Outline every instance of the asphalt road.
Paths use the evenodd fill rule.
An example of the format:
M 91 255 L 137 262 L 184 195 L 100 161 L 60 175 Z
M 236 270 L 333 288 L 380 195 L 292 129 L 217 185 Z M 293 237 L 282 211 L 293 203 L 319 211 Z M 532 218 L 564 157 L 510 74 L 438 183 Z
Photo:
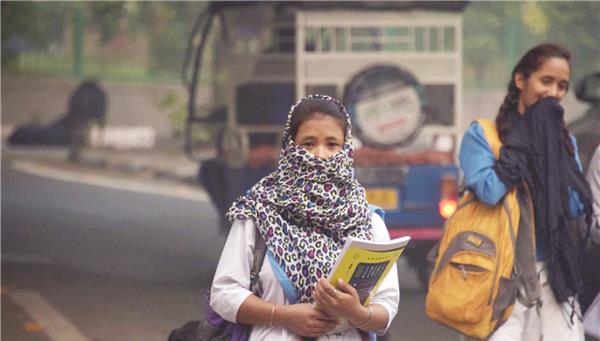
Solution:
M 203 315 L 201 299 L 203 290 L 209 286 L 224 240 L 217 230 L 217 221 L 213 208 L 202 202 L 58 181 L 23 174 L 10 169 L 6 161 L 2 163 L 2 340 L 25 339 L 22 335 L 28 335 L 32 341 L 57 334 L 56 330 L 45 328 L 44 321 L 62 321 L 76 334 L 92 340 L 165 340 L 170 330 L 192 319 L 198 319 Z M 424 295 L 420 289 L 415 274 L 400 261 L 401 302 L 399 312 L 390 330 L 390 340 L 458 340 L 456 334 L 428 320 L 423 312 Z M 20 318 L 6 312 L 18 311 Z M 40 307 L 47 307 L 43 314 L 39 314 Z M 37 328 L 34 322 L 40 322 L 43 328 Z

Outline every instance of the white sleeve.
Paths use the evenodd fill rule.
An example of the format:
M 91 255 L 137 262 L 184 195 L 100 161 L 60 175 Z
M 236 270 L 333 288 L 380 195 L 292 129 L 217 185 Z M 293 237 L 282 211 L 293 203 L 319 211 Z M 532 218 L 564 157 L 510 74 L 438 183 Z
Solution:
M 220 258 L 214 277 L 211 289 L 210 306 L 223 318 L 231 322 L 236 322 L 237 313 L 242 303 L 252 292 L 248 289 L 250 286 L 250 275 L 252 264 L 255 240 L 255 226 L 252 219 L 239 221 L 239 220 L 234 221 Z
M 376 331 L 376 334 L 382 335 L 386 332 L 397 313 L 400 297 L 399 285 L 397 267 L 395 263 L 392 268 L 383 281 L 371 302 L 383 306 L 388 312 L 388 323 L 385 329 Z M 390 240 L 388 231 L 382 218 L 377 214 L 372 214 L 372 223 L 374 235 L 374 239 L 377 241 L 385 241 Z
M 593 155 L 588 168 L 586 177 L 591 189 L 592 197 L 593 220 L 596 224 L 592 225 L 591 235 L 590 236 L 593 242 L 600 244 L 600 145 Z

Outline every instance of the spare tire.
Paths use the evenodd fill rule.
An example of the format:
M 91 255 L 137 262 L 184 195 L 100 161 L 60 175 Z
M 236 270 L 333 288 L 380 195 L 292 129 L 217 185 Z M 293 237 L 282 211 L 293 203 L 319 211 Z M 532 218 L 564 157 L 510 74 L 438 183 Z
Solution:
M 344 91 L 344 102 L 354 123 L 355 134 L 364 144 L 375 147 L 386 147 L 406 145 L 412 141 L 417 135 L 426 118 L 427 112 L 427 101 L 424 89 L 411 73 L 394 65 L 377 65 L 368 68 L 355 75 L 346 85 Z

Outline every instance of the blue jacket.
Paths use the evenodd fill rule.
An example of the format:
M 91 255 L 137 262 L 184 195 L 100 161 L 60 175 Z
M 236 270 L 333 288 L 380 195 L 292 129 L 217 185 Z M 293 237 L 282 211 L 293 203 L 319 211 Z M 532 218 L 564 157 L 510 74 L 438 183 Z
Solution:
M 488 205 L 496 205 L 509 190 L 492 168 L 496 160 L 490 146 L 485 137 L 482 127 L 475 121 L 470 126 L 463 137 L 459 152 L 459 161 L 464 177 L 464 185 L 472 191 L 480 201 Z M 573 217 L 580 216 L 583 212 L 583 203 L 576 191 L 571 189 L 569 201 L 570 212 Z M 576 161 L 581 172 L 582 168 L 578 153 L 576 139 L 571 135 L 572 143 L 574 147 Z M 538 246 L 538 259 L 543 258 L 543 253 Z

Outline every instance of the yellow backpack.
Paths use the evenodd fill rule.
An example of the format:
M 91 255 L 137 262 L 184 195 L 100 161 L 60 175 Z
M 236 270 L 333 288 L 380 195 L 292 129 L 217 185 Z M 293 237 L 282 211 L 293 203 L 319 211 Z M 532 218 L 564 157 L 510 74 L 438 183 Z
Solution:
M 489 206 L 479 201 L 473 193 L 467 191 L 461 199 L 457 210 L 445 223 L 443 235 L 439 243 L 433 271 L 430 278 L 426 302 L 426 314 L 432 319 L 465 335 L 478 339 L 485 339 L 510 317 L 515 300 L 519 275 L 515 261 L 516 237 L 518 232 L 520 211 L 516 189 L 507 193 L 500 203 L 494 206 Z M 498 158 L 501 145 L 494 122 L 486 120 L 478 120 L 496 158 Z

